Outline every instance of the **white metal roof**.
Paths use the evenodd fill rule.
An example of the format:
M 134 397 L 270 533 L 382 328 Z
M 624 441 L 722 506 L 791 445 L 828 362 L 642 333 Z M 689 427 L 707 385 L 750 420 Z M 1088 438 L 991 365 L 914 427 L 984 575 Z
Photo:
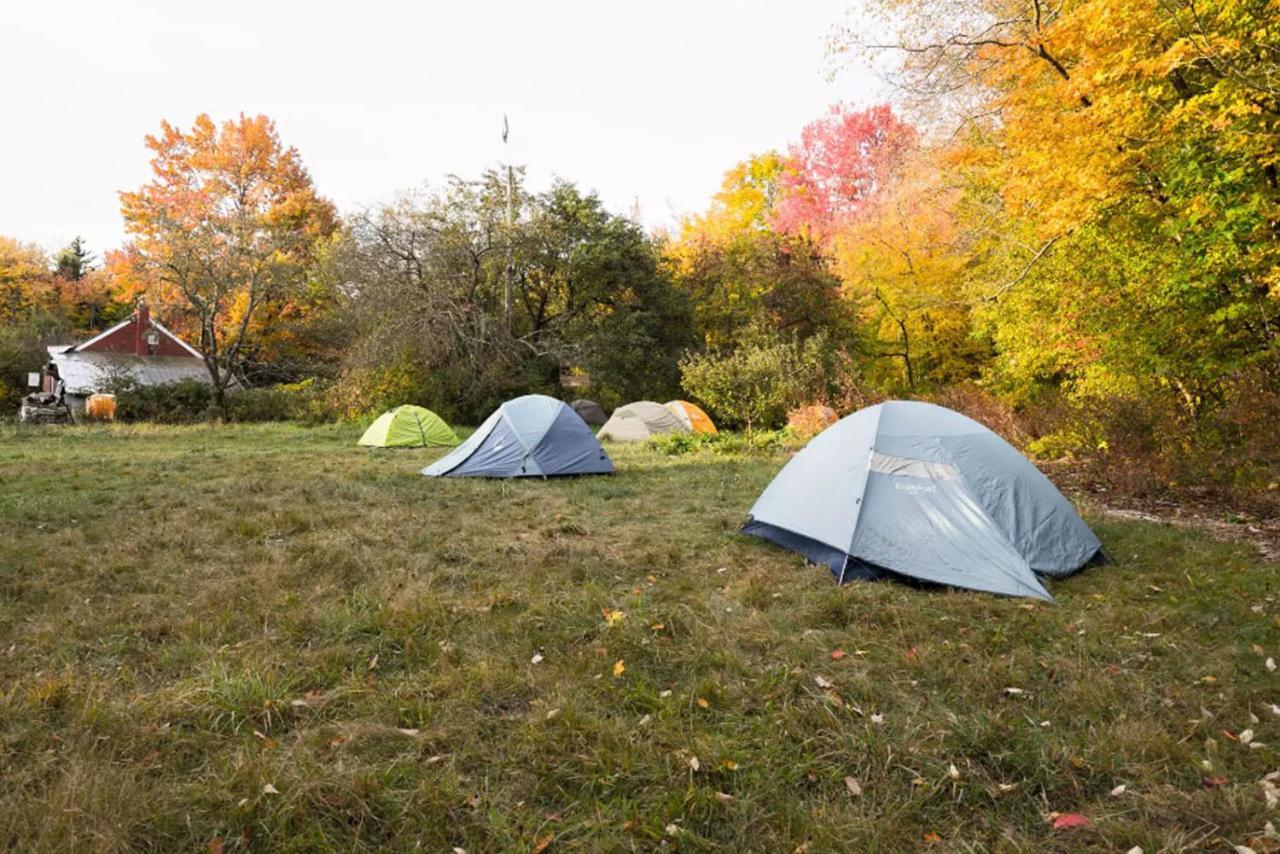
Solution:
M 94 351 L 80 352 L 64 345 L 47 348 L 68 394 L 90 394 L 104 390 L 114 378 L 127 376 L 143 385 L 162 385 L 188 380 L 210 383 L 208 372 L 202 360 L 183 357 L 161 356 L 138 356 L 133 354 L 109 351 Z

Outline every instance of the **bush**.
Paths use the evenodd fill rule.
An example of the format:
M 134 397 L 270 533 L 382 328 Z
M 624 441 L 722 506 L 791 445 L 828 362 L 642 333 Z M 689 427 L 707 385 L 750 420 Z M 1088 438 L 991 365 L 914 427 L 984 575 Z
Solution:
M 212 386 L 192 379 L 170 384 L 145 386 L 128 377 L 118 377 L 110 383 L 108 391 L 116 395 L 118 420 L 129 422 L 141 421 L 172 424 L 187 424 L 213 420 L 219 416 Z M 333 408 L 329 398 L 329 387 L 320 380 L 310 379 L 299 383 L 264 387 L 229 390 L 227 397 L 227 419 L 236 422 L 300 421 L 308 423 L 322 423 L 333 419 Z
M 663 454 L 674 457 L 699 453 L 704 451 L 723 456 L 758 454 L 769 455 L 784 449 L 798 446 L 797 437 L 787 429 L 771 431 L 756 431 L 743 434 L 727 432 L 714 434 L 694 433 L 674 433 L 655 436 L 649 440 L 649 446 Z
M 801 342 L 792 342 L 771 333 L 755 333 L 736 349 L 728 352 L 693 354 L 681 361 L 682 385 L 692 398 L 704 403 L 719 423 L 748 429 L 780 427 L 785 421 L 788 411 L 813 400 L 835 399 L 844 405 L 860 405 L 863 398 L 858 388 L 850 354 L 821 332 Z
M 329 384 L 316 378 L 311 378 L 298 383 L 278 385 L 234 391 L 228 396 L 229 419 L 238 422 L 296 421 L 310 424 L 323 423 L 335 420 L 335 408 L 331 399 L 331 388 Z
M 787 429 L 801 439 L 809 439 L 816 435 L 835 423 L 840 416 L 830 407 L 817 403 L 809 405 L 796 408 L 790 411 L 787 418 Z
M 34 389 L 27 388 L 27 373 L 37 371 L 49 358 L 44 344 L 51 343 L 56 325 L 52 318 L 38 313 L 10 325 L 0 326 L 0 415 L 16 415 L 23 396 Z
M 106 390 L 116 396 L 116 420 L 128 422 L 144 421 L 171 424 L 186 424 L 212 420 L 217 414 L 213 388 L 207 383 L 191 380 L 161 385 L 142 385 L 130 376 L 113 378 Z

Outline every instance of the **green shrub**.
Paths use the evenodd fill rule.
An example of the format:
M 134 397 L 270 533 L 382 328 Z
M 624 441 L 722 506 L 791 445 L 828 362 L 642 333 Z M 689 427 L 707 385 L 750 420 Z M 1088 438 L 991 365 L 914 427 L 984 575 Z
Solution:
M 748 455 L 754 454 L 767 455 L 803 444 L 792 432 L 786 429 L 770 431 L 754 431 L 745 433 L 723 432 L 716 434 L 690 433 L 676 433 L 654 436 L 649 441 L 649 446 L 666 455 L 675 457 L 707 452 L 721 456 Z
M 111 383 L 108 390 L 116 395 L 118 420 L 129 422 L 141 421 L 173 424 L 196 423 L 215 419 L 218 415 L 212 386 L 192 379 L 170 384 L 145 386 L 128 377 L 119 377 Z M 301 421 L 307 423 L 320 423 L 332 420 L 334 411 L 328 397 L 329 387 L 321 381 L 310 378 L 299 383 L 253 388 L 229 390 L 227 397 L 227 419 L 236 422 Z
M 33 390 L 26 386 L 27 374 L 38 370 L 49 359 L 44 344 L 52 343 L 56 324 L 53 318 L 39 313 L 35 313 L 12 324 L 0 326 L 0 415 L 16 415 L 22 396 Z
M 213 419 L 217 414 L 213 389 L 209 384 L 193 380 L 161 385 L 142 385 L 130 376 L 113 378 L 106 390 L 116 396 L 116 420 L 128 422 L 151 422 L 171 424 L 195 423 Z
M 718 422 L 748 430 L 779 427 L 785 423 L 788 411 L 798 406 L 815 401 L 836 400 L 857 396 L 854 372 L 849 353 L 821 332 L 801 342 L 791 341 L 772 333 L 755 333 L 733 351 L 692 354 L 681 361 L 682 382 L 687 394 L 704 404 Z

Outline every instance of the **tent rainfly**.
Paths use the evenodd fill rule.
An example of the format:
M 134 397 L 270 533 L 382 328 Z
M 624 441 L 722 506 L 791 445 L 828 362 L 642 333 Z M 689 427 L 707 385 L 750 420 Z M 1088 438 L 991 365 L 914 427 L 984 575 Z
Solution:
M 716 426 L 706 412 L 696 405 L 685 400 L 674 400 L 666 403 L 665 407 L 687 428 L 691 431 L 697 433 L 715 434 L 718 432 Z
M 638 401 L 626 405 L 615 410 L 608 421 L 597 434 L 598 439 L 608 439 L 616 441 L 643 441 L 655 435 L 691 431 L 663 405 L 650 401 Z
M 1087 564 L 1107 562 L 1101 544 L 1064 496 L 1021 454 L 988 428 L 952 410 L 927 403 L 892 401 L 858 411 L 819 434 L 781 470 L 752 507 L 742 532 L 763 538 L 829 566 L 837 580 L 893 578 L 910 579 L 987 592 L 1052 600 L 1036 575 L 1067 577 Z
M 585 399 L 576 399 L 569 405 L 587 424 L 597 427 L 602 426 L 608 419 L 608 415 L 598 402 Z
M 360 438 L 358 445 L 373 447 L 413 447 L 454 446 L 460 441 L 453 430 L 435 413 L 425 408 L 413 405 L 401 405 L 385 412 L 374 421 Z
M 504 403 L 465 441 L 451 452 L 421 471 L 423 475 L 434 476 L 507 478 L 569 475 L 606 474 L 614 472 L 612 462 L 581 417 L 562 401 L 543 395 L 526 395 Z

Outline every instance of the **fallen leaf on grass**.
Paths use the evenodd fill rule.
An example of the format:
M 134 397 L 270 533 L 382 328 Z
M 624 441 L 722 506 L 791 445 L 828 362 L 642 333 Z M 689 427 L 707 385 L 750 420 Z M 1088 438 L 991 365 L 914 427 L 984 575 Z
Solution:
M 700 770 L 700 762 L 696 755 L 689 758 L 688 764 L 692 771 L 696 772 Z
M 846 776 L 844 779 L 844 783 L 850 794 L 855 797 L 860 797 L 863 792 L 861 787 L 857 779 L 851 776 Z
M 833 687 L 833 683 L 824 677 L 819 675 L 820 676 L 815 676 L 815 682 L 817 686 L 824 689 L 828 689 Z
M 1207 776 L 1201 781 L 1205 788 L 1218 788 L 1224 786 L 1229 782 L 1228 778 L 1221 776 Z
M 1002 793 L 1007 793 L 1015 791 L 1018 787 L 1018 784 L 1014 783 L 997 783 L 997 789 Z
M 379 659 L 379 655 L 375 654 L 370 660 L 367 666 L 367 668 L 370 672 L 378 667 Z
M 663 690 L 659 692 L 659 697 L 664 699 L 671 697 L 673 692 L 670 690 Z
M 1066 831 L 1087 827 L 1090 823 L 1086 817 L 1078 813 L 1067 813 L 1058 816 L 1053 822 L 1053 829 L 1055 832 Z
M 732 772 L 737 770 L 737 764 L 734 760 L 730 759 L 725 759 L 722 764 L 725 769 Z
M 1237 737 L 1239 742 L 1247 745 L 1253 740 L 1254 734 L 1253 729 L 1244 729 Z
M 713 796 L 719 801 L 725 803 L 733 802 L 736 798 L 728 793 L 717 791 Z
M 530 660 L 530 663 L 535 665 L 541 663 L 544 659 L 544 655 L 540 652 L 533 654 Z
M 1014 687 L 1007 687 L 1003 690 L 1005 694 L 1011 696 L 1020 696 L 1025 694 L 1026 692 L 1022 689 Z
M 554 833 L 548 833 L 536 842 L 532 850 L 532 854 L 543 854 L 550 845 L 554 838 Z
M 708 709 L 710 705 L 709 701 L 706 698 L 700 697 L 696 699 L 696 703 L 700 708 L 704 709 Z
M 557 717 L 561 713 L 561 709 L 557 708 L 553 708 L 546 713 L 545 719 L 548 721 L 552 720 Z
M 413 728 L 399 728 L 397 731 L 401 734 L 410 737 L 415 737 L 420 734 L 420 730 Z
M 606 608 L 601 610 L 607 625 L 611 627 L 619 625 L 625 617 L 624 611 Z
M 961 775 L 959 769 L 952 762 L 948 768 L 948 776 L 953 780 L 959 780 Z
M 939 834 L 935 832 L 929 832 L 924 834 L 922 840 L 923 844 L 928 845 L 933 845 L 941 843 L 942 840 Z
M 1265 662 L 1266 669 L 1270 672 L 1275 672 L 1277 669 L 1277 665 L 1275 659 L 1272 657 L 1268 657 Z
M 1115 787 L 1110 791 L 1110 795 L 1116 797 L 1120 796 L 1124 794 L 1127 788 L 1125 784 L 1120 784 Z
M 270 783 L 264 785 L 262 790 L 264 794 L 279 794 L 279 790 Z
M 618 659 L 613 666 L 613 674 L 614 678 L 620 678 L 626 670 L 625 665 L 622 659 Z
M 208 842 L 208 850 L 209 854 L 223 854 L 223 838 L 215 836 Z
M 869 718 L 872 723 L 879 725 L 884 723 L 885 719 L 884 715 L 879 713 L 873 713 Z
M 841 649 L 835 649 L 830 654 L 830 658 L 837 661 L 843 659 L 846 655 L 845 651 Z

